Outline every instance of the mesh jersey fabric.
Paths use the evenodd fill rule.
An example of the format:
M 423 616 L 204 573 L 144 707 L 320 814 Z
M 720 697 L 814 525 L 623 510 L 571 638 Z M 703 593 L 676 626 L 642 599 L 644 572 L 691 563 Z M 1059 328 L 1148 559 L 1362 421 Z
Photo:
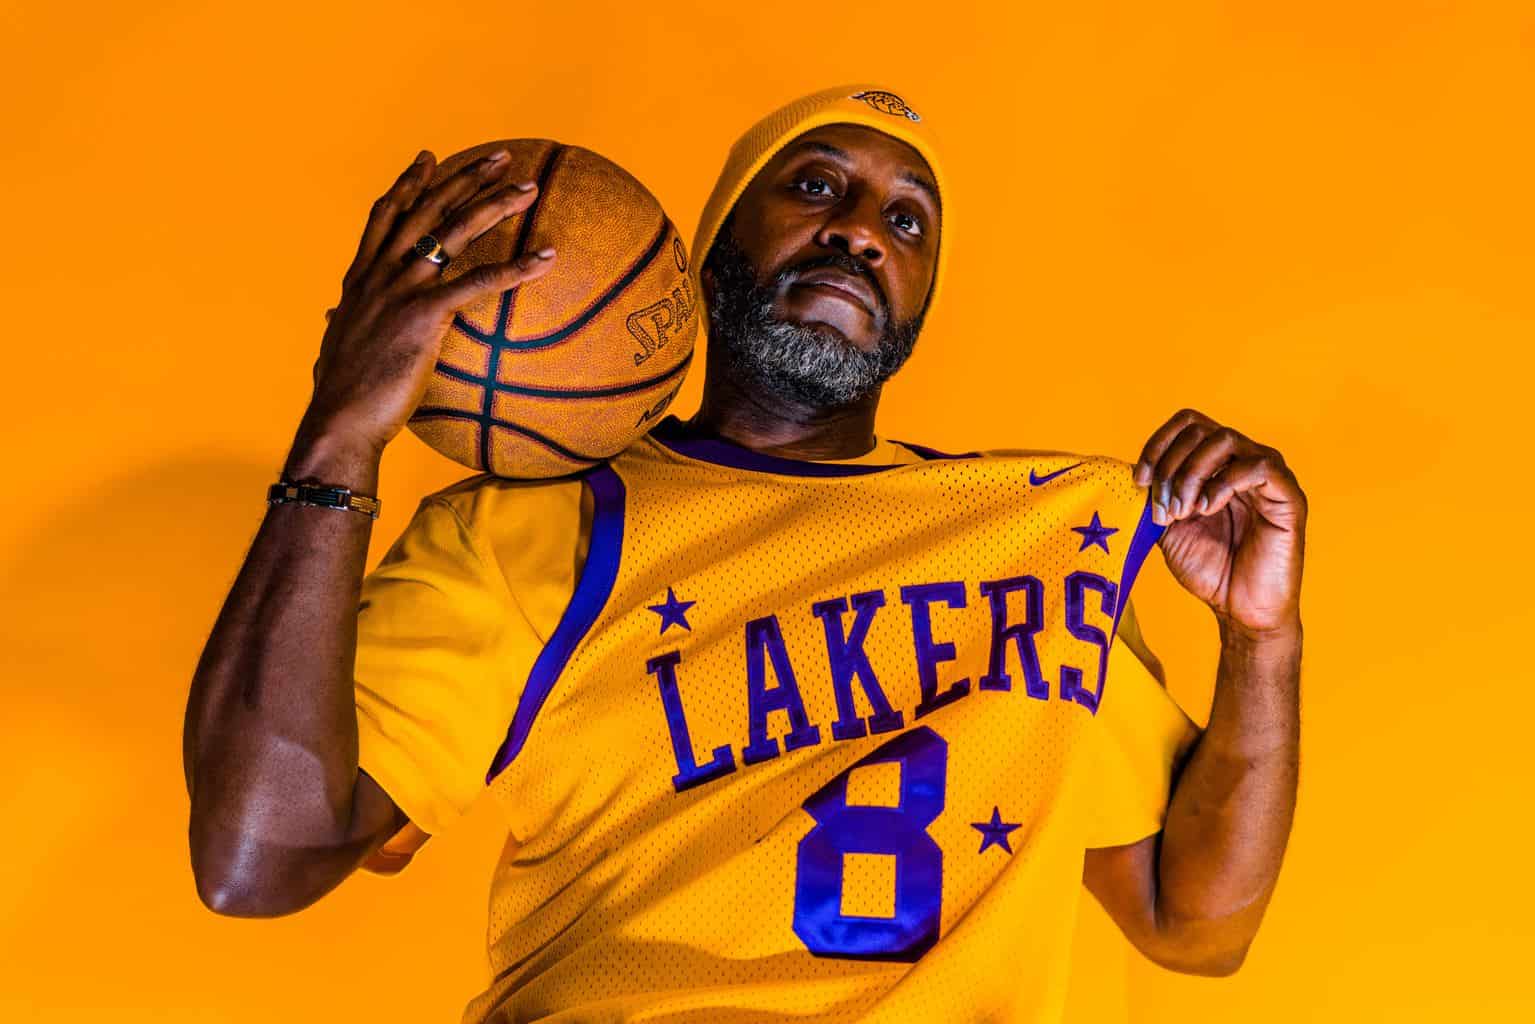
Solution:
M 490 894 L 490 985 L 466 1007 L 463 1020 L 1058 1020 L 1085 849 L 1137 841 L 1161 828 L 1173 766 L 1197 731 L 1120 635 L 1136 570 L 1160 532 L 1126 462 L 1095 456 L 1002 450 L 955 457 L 883 440 L 863 459 L 810 463 L 764 457 L 725 442 L 691 436 L 671 417 L 630 450 L 581 478 L 529 483 L 478 476 L 430 497 L 364 586 L 356 664 L 360 764 L 426 832 L 445 831 L 488 786 L 510 825 Z

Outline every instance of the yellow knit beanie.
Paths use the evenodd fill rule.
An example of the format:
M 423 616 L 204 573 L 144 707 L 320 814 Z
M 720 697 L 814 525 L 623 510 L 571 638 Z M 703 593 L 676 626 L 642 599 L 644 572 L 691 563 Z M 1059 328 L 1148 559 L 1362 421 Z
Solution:
M 936 153 L 936 138 L 930 123 L 899 94 L 869 83 L 828 89 L 800 98 L 770 113 L 745 132 L 731 148 L 719 178 L 703 210 L 691 250 L 694 285 L 701 302 L 703 294 L 698 275 L 721 226 L 748 184 L 779 150 L 805 132 L 827 124 L 852 124 L 870 127 L 911 145 L 925 158 L 934 175 L 941 201 L 945 195 L 945 174 Z M 953 241 L 949 211 L 945 209 L 933 281 L 927 302 L 930 312 L 942 280 L 945 256 Z

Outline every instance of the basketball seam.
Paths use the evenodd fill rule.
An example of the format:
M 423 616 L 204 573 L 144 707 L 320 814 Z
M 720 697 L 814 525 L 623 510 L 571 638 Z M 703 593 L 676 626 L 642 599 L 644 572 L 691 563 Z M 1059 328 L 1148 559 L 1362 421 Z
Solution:
M 493 407 L 499 359 L 503 346 L 492 340 L 486 376 L 481 383 L 485 390 L 478 430 L 478 455 L 482 471 L 495 473 L 491 461 L 491 428 L 493 421 Z M 514 258 L 520 258 L 524 251 L 549 180 L 560 155 L 566 148 L 555 142 L 545 158 L 537 179 L 538 194 L 523 215 L 515 247 Z M 495 329 L 497 341 L 504 341 L 507 328 L 510 323 L 518 289 L 514 288 L 503 294 Z
M 644 380 L 627 384 L 595 389 L 569 389 L 547 388 L 496 381 L 490 384 L 496 391 L 531 397 L 567 399 L 584 399 L 608 397 L 643 391 L 664 383 L 683 371 L 694 355 L 690 352 L 673 367 L 663 373 Z M 448 378 L 471 384 L 485 385 L 486 379 L 439 361 L 435 368 L 437 372 Z
M 515 432 L 543 445 L 562 457 L 574 461 L 593 464 L 605 461 L 613 456 L 589 456 L 574 452 L 547 437 L 519 424 L 492 418 L 482 419 L 479 414 L 445 407 L 427 407 L 417 410 L 414 420 L 444 419 L 467 420 L 479 423 L 487 436 L 490 427 L 497 427 Z
M 577 333 L 630 286 L 658 257 L 665 247 L 664 242 L 673 230 L 669 220 L 663 215 L 661 224 L 655 237 L 647 248 L 619 280 L 585 310 L 562 327 L 543 335 L 518 339 L 502 337 L 499 341 L 503 347 L 520 351 L 548 348 L 566 340 Z

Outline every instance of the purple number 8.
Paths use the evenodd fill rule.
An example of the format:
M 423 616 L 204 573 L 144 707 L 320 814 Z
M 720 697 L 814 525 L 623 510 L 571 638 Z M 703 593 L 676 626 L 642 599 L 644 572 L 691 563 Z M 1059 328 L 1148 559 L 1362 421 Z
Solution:
M 914 962 L 938 940 L 942 893 L 942 850 L 925 830 L 945 808 L 947 742 L 929 727 L 918 727 L 884 744 L 851 767 L 893 762 L 900 764 L 899 803 L 897 807 L 848 805 L 847 798 L 848 769 L 809 798 L 802 806 L 817 822 L 798 845 L 794 932 L 814 955 L 838 958 Z M 842 912 L 843 855 L 854 853 L 887 855 L 895 858 L 894 915 L 888 918 L 847 915 Z

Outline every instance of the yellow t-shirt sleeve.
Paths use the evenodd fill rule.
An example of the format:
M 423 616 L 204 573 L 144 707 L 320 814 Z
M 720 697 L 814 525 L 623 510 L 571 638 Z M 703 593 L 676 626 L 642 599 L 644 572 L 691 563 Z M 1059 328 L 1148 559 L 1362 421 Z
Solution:
M 434 495 L 423 500 L 408 526 L 362 585 L 355 666 L 355 696 L 359 733 L 359 763 L 421 830 L 434 835 L 446 830 L 465 813 L 485 787 L 485 774 L 513 716 L 521 682 L 510 668 L 537 654 L 526 649 L 537 640 L 516 629 L 507 583 L 487 545 L 479 542 L 450 502 Z M 521 658 L 507 658 L 508 647 L 522 647 Z
M 1104 695 L 1094 722 L 1091 769 L 1086 785 L 1088 814 L 1086 848 L 1129 845 L 1156 833 L 1163 827 L 1175 769 L 1200 731 L 1172 698 L 1151 665 L 1135 652 L 1125 635 L 1127 623 L 1133 639 L 1138 637 L 1132 615 L 1127 615 L 1110 650 Z

